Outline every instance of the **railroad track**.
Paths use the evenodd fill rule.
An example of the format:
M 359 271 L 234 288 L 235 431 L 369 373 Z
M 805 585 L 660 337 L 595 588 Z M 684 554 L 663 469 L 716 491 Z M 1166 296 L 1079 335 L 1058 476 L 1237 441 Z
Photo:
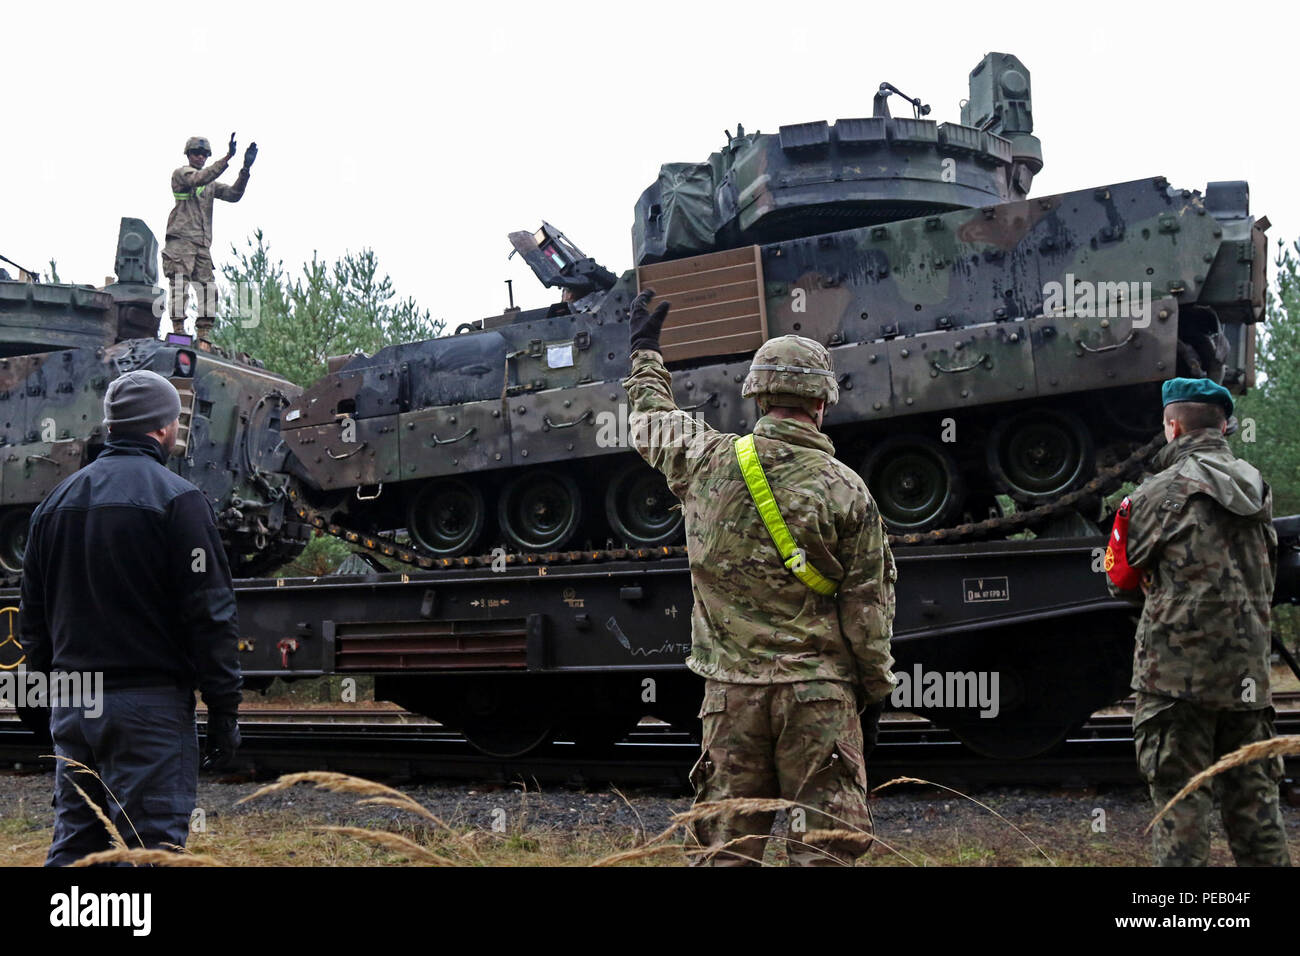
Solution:
M 316 711 L 252 710 L 242 722 L 241 776 L 265 776 L 305 770 L 328 770 L 389 779 L 453 779 L 508 783 L 521 780 L 539 784 L 600 785 L 611 783 L 688 789 L 688 773 L 700 750 L 696 740 L 664 723 L 643 723 L 618 744 L 597 753 L 560 740 L 520 758 L 493 758 L 477 752 L 463 737 L 428 719 L 398 711 L 362 708 L 323 722 Z M 913 776 L 961 789 L 981 785 L 1091 786 L 1101 784 L 1139 784 L 1134 757 L 1130 714 L 1095 714 L 1053 752 L 1025 760 L 996 760 L 976 754 L 947 731 L 924 719 L 898 717 L 883 719 L 877 747 L 868 761 L 873 784 L 900 776 Z M 48 751 L 12 719 L 0 718 L 0 768 L 11 770 L 47 770 L 52 762 L 38 759 Z M 1280 711 L 1276 727 L 1279 734 L 1300 734 L 1300 710 Z M 1290 766 L 1300 775 L 1299 758 Z

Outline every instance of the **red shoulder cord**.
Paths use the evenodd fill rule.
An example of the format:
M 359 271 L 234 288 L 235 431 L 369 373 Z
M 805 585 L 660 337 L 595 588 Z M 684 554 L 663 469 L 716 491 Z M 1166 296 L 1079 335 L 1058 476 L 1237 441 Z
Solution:
M 1127 557 L 1127 540 L 1131 509 L 1130 499 L 1126 497 L 1121 503 L 1117 512 L 1104 559 L 1104 567 L 1112 583 L 1119 589 L 1125 591 L 1136 590 L 1141 584 L 1141 571 L 1129 565 Z

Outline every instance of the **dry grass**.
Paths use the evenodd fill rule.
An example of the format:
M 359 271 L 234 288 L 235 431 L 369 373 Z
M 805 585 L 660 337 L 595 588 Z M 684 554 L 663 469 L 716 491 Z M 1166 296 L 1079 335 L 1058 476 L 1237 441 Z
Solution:
M 1300 753 L 1300 736 L 1281 736 L 1247 745 L 1226 755 L 1208 768 L 1195 775 L 1156 815 L 1147 826 L 1144 833 L 1149 833 L 1156 823 L 1165 816 L 1172 807 L 1212 778 L 1234 768 L 1259 760 Z
M 239 800 L 236 805 L 242 804 L 271 793 L 285 790 L 302 783 L 312 783 L 320 790 L 337 793 L 351 792 L 363 795 L 367 798 L 359 801 L 357 805 L 386 805 L 414 813 L 427 819 L 442 828 L 446 828 L 446 824 L 425 807 L 403 792 L 376 782 L 342 773 L 310 771 L 284 775 L 272 783 Z
M 746 835 L 717 846 L 699 847 L 667 842 L 669 838 L 692 823 L 722 815 L 763 813 L 802 808 L 819 814 L 841 823 L 846 821 L 801 802 L 778 798 L 733 798 L 696 804 L 690 810 L 674 815 L 670 826 L 655 837 L 630 850 L 620 852 L 594 861 L 591 866 L 603 867 L 635 862 L 673 850 L 705 861 L 725 851 L 733 851 L 734 846 L 755 839 L 766 843 L 777 841 L 815 851 L 829 857 L 834 855 L 814 844 L 822 842 L 856 843 L 864 853 L 877 838 L 870 832 L 854 827 L 810 831 L 799 838 L 774 834 Z M 743 857 L 766 866 L 765 860 Z
M 501 863 L 501 853 L 493 853 L 495 860 L 486 859 L 475 844 L 485 844 L 489 849 L 534 853 L 543 850 L 537 836 L 525 836 L 527 790 L 520 795 L 524 809 L 514 833 L 506 835 L 473 828 L 460 832 L 407 794 L 371 780 L 335 772 L 304 772 L 285 775 L 236 802 L 238 806 L 304 783 L 331 793 L 360 794 L 356 806 L 385 806 L 411 813 L 437 828 L 430 834 L 427 826 L 409 836 L 389 830 L 335 825 L 311 827 L 312 832 L 336 835 L 374 846 L 385 853 L 383 859 L 351 860 L 347 863 L 394 862 L 447 866 Z M 681 837 L 692 823 L 722 815 L 787 811 L 798 808 L 818 813 L 817 808 L 795 801 L 777 798 L 738 798 L 698 804 L 673 816 L 670 826 L 649 840 L 640 816 L 632 834 L 633 846 L 599 854 L 594 860 L 554 859 L 545 862 L 585 862 L 597 868 L 662 860 L 671 854 L 677 861 L 686 856 L 708 859 L 754 837 L 741 837 L 717 847 L 686 846 Z M 824 842 L 857 843 L 864 853 L 875 843 L 908 865 L 920 865 L 915 859 L 870 832 L 852 826 L 830 814 L 824 815 L 842 826 L 795 836 L 771 834 L 757 836 L 762 843 L 779 843 L 831 855 L 816 844 Z M 88 857 L 76 865 L 98 862 L 154 863 L 177 866 L 224 865 L 216 856 L 126 848 L 110 822 L 101 814 L 114 837 L 114 848 Z M 1051 862 L 1046 853 L 1017 827 L 988 806 L 960 792 L 916 778 L 896 778 L 874 789 L 878 791 L 901 782 L 937 786 L 968 799 L 1006 824 Z M 321 862 L 315 853 L 308 853 L 311 862 Z M 630 801 L 620 792 L 619 796 L 636 813 Z M 299 850 L 287 850 L 288 857 L 297 857 Z M 752 862 L 770 865 L 765 859 Z
M 176 867 L 208 867 L 225 865 L 218 860 L 210 856 L 181 853 L 158 849 L 116 848 L 87 855 L 68 865 L 72 867 L 83 867 L 111 863 L 129 863 L 133 865 L 146 865 Z
M 408 859 L 440 866 L 455 866 L 460 865 L 456 860 L 434 853 L 410 839 L 389 831 L 385 831 L 355 827 L 330 825 L 317 827 L 318 831 L 339 833 L 365 841 L 372 842 L 403 855 Z
M 673 815 L 667 828 L 650 836 L 634 801 L 615 790 L 636 821 L 621 826 L 534 823 L 536 794 L 526 788 L 509 816 L 510 830 L 484 828 L 477 816 L 481 808 L 457 809 L 441 817 L 407 794 L 377 782 L 343 774 L 316 772 L 286 775 L 239 801 L 240 812 L 220 814 L 218 827 L 190 834 L 190 851 L 138 850 L 119 845 L 78 863 L 117 862 L 179 866 L 216 865 L 401 866 L 559 866 L 680 865 L 691 858 L 737 848 L 695 846 L 686 835 L 689 824 L 721 814 L 788 811 L 805 805 L 781 799 L 739 799 L 700 804 Z M 759 836 L 763 865 L 780 865 L 792 851 L 826 841 L 857 841 L 870 865 L 938 866 L 1003 865 L 1147 865 L 1150 848 L 1140 834 L 1150 812 L 1130 804 L 1123 823 L 1117 816 L 1111 834 L 1090 833 L 1083 814 L 1075 827 L 1030 818 L 1022 829 L 993 807 L 957 790 L 907 776 L 874 787 L 874 794 L 907 783 L 961 796 L 974 810 L 922 796 L 904 821 L 898 818 L 873 834 L 833 820 L 834 830 Z M 327 805 L 304 818 L 302 809 L 255 809 L 257 799 L 301 784 L 334 794 L 354 794 L 356 807 L 402 811 L 400 815 L 384 814 L 380 823 L 342 817 Z M 49 828 L 28 812 L 0 821 L 0 842 L 8 833 L 24 841 L 12 844 L 7 862 L 38 865 L 49 842 Z M 1300 738 L 1279 738 L 1231 755 L 1201 776 L 1200 782 L 1232 765 L 1290 750 Z
M 314 784 L 317 789 L 335 793 L 356 793 L 365 798 L 357 801 L 357 806 L 388 806 L 417 815 L 450 834 L 451 829 L 446 823 L 409 795 L 377 782 L 341 773 L 312 771 L 283 775 L 274 782 L 237 801 L 237 805 L 305 783 Z M 456 860 L 433 852 L 413 841 L 393 832 L 353 827 L 319 827 L 323 831 L 339 833 L 379 845 L 399 853 L 410 859 L 442 866 L 461 865 L 466 857 L 480 864 L 482 859 L 470 840 L 462 838 Z
M 950 792 L 967 800 L 996 817 L 1016 832 L 1050 863 L 1056 865 L 1052 858 L 1022 830 L 995 810 L 985 804 L 962 792 L 949 787 L 919 778 L 907 777 L 899 777 L 888 781 L 874 788 L 871 792 L 875 793 L 892 786 L 906 783 L 932 786 Z

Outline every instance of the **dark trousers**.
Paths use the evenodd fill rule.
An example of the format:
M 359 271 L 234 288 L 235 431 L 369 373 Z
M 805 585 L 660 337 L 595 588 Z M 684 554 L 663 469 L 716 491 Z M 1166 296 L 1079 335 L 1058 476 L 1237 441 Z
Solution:
M 99 779 L 62 760 L 57 761 L 54 803 L 56 814 L 54 836 L 45 865 L 62 866 L 112 845 L 107 831 L 76 787 L 80 788 L 111 819 L 129 848 L 164 848 L 164 843 L 184 847 L 196 798 L 199 757 L 193 691 L 170 687 L 106 690 L 101 715 L 89 717 L 80 708 L 54 707 L 50 721 L 56 756 L 68 757 L 93 769 Z

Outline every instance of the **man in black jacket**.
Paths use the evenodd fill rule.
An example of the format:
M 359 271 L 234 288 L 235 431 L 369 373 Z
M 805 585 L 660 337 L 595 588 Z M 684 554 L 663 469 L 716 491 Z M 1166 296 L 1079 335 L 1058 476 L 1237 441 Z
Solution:
M 60 761 L 55 784 L 56 826 L 46 865 L 63 865 L 110 846 L 107 832 L 74 786 L 74 780 L 108 815 L 130 847 L 185 846 L 195 802 L 199 761 L 193 689 L 199 687 L 209 712 L 206 765 L 225 766 L 240 743 L 236 717 L 241 699 L 235 600 L 229 568 L 210 504 L 199 489 L 164 466 L 177 439 L 180 399 L 174 386 L 153 371 L 135 370 L 112 381 L 103 400 L 109 438 L 99 458 L 57 486 L 32 515 L 24 562 L 20 637 L 32 671 L 103 674 L 102 713 L 54 701 L 50 723 L 56 753 L 94 768 L 99 780 Z

